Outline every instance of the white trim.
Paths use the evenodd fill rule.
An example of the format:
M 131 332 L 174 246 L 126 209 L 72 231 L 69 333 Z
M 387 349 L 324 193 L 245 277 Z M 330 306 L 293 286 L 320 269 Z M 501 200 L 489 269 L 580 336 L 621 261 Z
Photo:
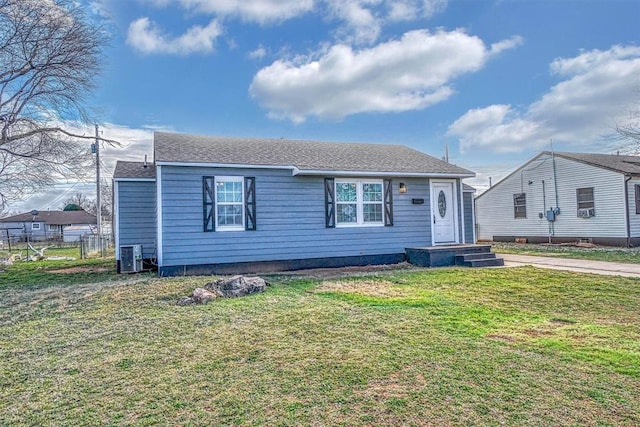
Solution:
M 162 200 L 162 168 L 158 165 L 156 169 L 156 174 L 157 178 L 156 185 L 156 209 L 157 231 L 157 245 L 156 249 L 157 257 L 157 263 L 158 267 L 163 267 L 163 228 L 162 213 L 163 209 Z
M 156 164 L 158 166 L 172 166 L 195 167 L 210 167 L 219 168 L 242 169 L 281 169 L 296 170 L 295 166 L 289 165 L 271 165 L 249 164 L 236 164 L 218 163 L 196 162 L 177 162 L 157 161 Z
M 369 171 L 347 171 L 325 170 L 300 170 L 296 169 L 293 174 L 294 176 L 299 175 L 328 175 L 348 177 L 424 177 L 447 178 L 462 178 L 475 177 L 475 174 L 462 174 L 440 173 L 405 172 L 391 172 Z
M 459 224 L 458 220 L 453 222 L 454 226 L 454 242 L 449 242 L 435 243 L 435 232 L 434 227 L 433 218 L 435 214 L 433 185 L 435 183 L 451 183 L 452 191 L 455 193 L 457 192 L 455 183 L 455 179 L 440 179 L 436 180 L 430 180 L 430 194 L 431 216 L 429 219 L 431 230 L 432 246 L 454 244 L 460 244 Z M 453 218 L 459 218 L 458 214 L 459 202 L 458 204 L 457 194 L 451 194 L 454 201 L 454 207 Z
M 451 178 L 463 178 L 476 177 L 475 173 L 465 173 L 461 174 L 449 173 L 408 172 L 392 172 L 370 171 L 356 171 L 301 169 L 292 165 L 276 165 L 242 164 L 211 163 L 201 162 L 177 162 L 157 161 L 155 165 L 160 166 L 204 167 L 238 169 L 268 169 L 291 170 L 292 176 L 303 175 L 329 175 L 351 177 L 424 177 Z
M 114 181 L 121 182 L 154 182 L 157 180 L 154 178 L 114 178 Z
M 120 216 L 119 205 L 119 186 L 118 182 L 114 180 L 113 191 L 113 214 L 114 212 L 113 221 L 113 228 L 115 244 L 115 257 L 116 261 L 120 259 L 120 253 L 119 244 L 120 240 L 119 223 Z
M 335 178 L 334 183 L 334 188 L 336 211 L 335 213 L 336 217 L 336 228 L 361 227 L 369 227 L 384 226 L 384 184 L 383 180 L 365 179 L 356 180 L 349 178 Z M 337 185 L 340 183 L 356 183 L 356 208 L 357 210 L 356 217 L 359 221 L 355 223 L 339 223 L 338 221 L 337 208 L 339 203 L 337 199 Z M 379 184 L 381 187 L 381 191 L 382 199 L 379 203 L 381 207 L 382 218 L 380 222 L 364 222 L 364 204 L 362 188 L 362 184 Z M 345 204 L 353 204 L 353 202 L 349 203 L 339 202 Z
M 220 232 L 231 231 L 245 231 L 245 199 L 244 176 L 215 176 L 214 181 L 214 204 L 215 210 L 214 212 L 215 230 Z M 220 205 L 225 206 L 230 205 L 226 202 L 221 204 L 217 199 L 218 188 L 217 183 L 220 182 L 240 182 L 242 187 L 241 191 L 242 201 L 240 202 L 233 202 L 232 205 L 240 204 L 242 209 L 241 219 L 242 217 L 242 225 L 218 225 L 218 208 Z
M 473 242 L 471 243 L 475 244 L 477 243 L 477 239 L 476 230 L 477 229 L 476 222 L 476 210 L 475 212 L 476 199 L 475 194 L 472 194 L 472 198 L 471 199 L 472 203 L 471 204 L 472 224 L 473 238 Z
M 461 237 L 460 241 L 464 244 L 467 243 L 466 240 L 465 216 L 464 203 L 464 194 L 462 180 L 459 180 L 459 193 L 458 193 L 460 201 L 460 208 L 461 216 L 460 214 L 461 224 Z

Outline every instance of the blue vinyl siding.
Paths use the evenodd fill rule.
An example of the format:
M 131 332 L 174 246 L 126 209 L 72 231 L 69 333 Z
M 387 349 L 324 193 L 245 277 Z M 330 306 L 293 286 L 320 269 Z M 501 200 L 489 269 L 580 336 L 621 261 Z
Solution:
M 431 245 L 429 179 L 415 179 L 411 178 L 393 179 L 393 193 L 394 227 L 379 226 L 338 228 L 325 228 L 324 176 L 302 176 L 292 177 L 290 170 L 248 169 L 243 170 L 190 167 L 162 166 L 162 182 L 163 266 L 210 264 L 375 255 L 404 253 L 404 248 L 412 246 L 426 246 Z M 203 233 L 202 177 L 211 175 L 238 176 L 251 176 L 256 178 L 256 205 L 257 231 L 218 231 L 211 233 Z M 410 192 L 403 194 L 398 193 L 398 185 L 401 180 L 407 184 Z M 412 205 L 411 198 L 425 198 L 424 205 Z
M 465 241 L 467 244 L 471 244 L 475 243 L 473 237 L 474 233 L 473 206 L 474 201 L 472 192 L 463 192 L 464 210 L 465 237 Z
M 156 186 L 155 182 L 141 182 L 121 181 L 117 183 L 118 187 L 118 220 L 119 246 L 126 245 L 143 244 L 143 258 L 156 258 L 156 209 L 155 204 Z

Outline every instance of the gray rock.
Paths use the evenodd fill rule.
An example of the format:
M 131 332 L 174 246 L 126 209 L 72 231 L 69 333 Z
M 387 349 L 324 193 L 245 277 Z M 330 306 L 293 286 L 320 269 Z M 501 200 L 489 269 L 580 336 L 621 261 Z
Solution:
M 264 292 L 265 288 L 268 284 L 264 279 L 257 277 L 234 276 L 228 279 L 220 279 L 205 285 L 205 288 L 220 297 L 229 298 L 233 298 L 260 292 Z

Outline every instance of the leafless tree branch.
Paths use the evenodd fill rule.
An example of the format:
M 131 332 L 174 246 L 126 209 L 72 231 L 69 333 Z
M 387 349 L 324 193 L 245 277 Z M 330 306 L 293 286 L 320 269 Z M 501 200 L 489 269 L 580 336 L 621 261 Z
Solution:
M 94 87 L 95 79 L 101 69 L 102 49 L 108 41 L 99 23 L 92 22 L 80 3 L 73 0 L 0 0 L 0 212 L 7 201 L 15 200 L 60 180 L 83 179 L 91 168 L 92 159 L 87 141 L 96 139 L 64 128 L 61 124 L 67 121 L 90 123 L 90 116 L 84 100 Z M 115 146 L 121 145 L 116 141 L 98 137 L 100 141 Z

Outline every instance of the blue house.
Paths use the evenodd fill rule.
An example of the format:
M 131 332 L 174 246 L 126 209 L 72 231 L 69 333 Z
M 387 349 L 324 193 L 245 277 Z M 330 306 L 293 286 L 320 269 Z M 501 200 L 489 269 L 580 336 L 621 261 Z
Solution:
M 463 184 L 462 179 L 475 176 L 470 171 L 401 145 L 312 142 L 277 139 L 230 138 L 157 132 L 154 136 L 154 161 L 150 163 L 118 161 L 114 175 L 114 225 L 116 244 L 116 259 L 120 268 L 122 246 L 142 245 L 142 258 L 157 267 L 160 275 L 217 274 L 300 269 L 304 268 L 396 263 L 406 260 L 405 248 L 474 243 L 473 189 Z

